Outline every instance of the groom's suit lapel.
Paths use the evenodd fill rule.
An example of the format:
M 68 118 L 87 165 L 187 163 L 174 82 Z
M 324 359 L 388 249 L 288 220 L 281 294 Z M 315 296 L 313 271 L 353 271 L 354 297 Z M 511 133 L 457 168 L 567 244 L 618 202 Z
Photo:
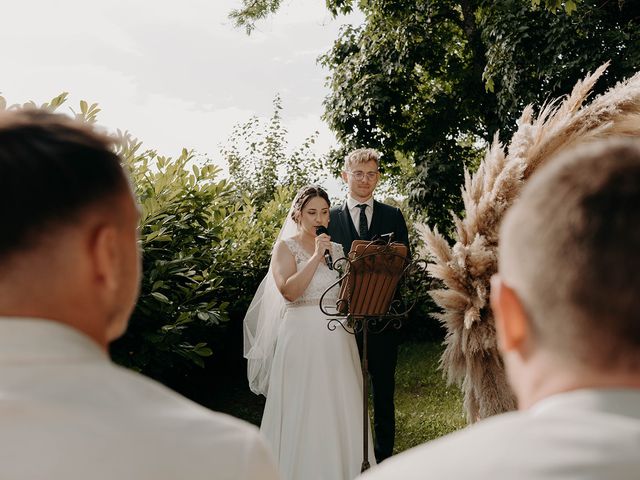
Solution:
M 343 229 L 344 235 L 348 240 L 349 247 L 354 240 L 359 238 L 358 234 L 353 223 L 346 201 L 343 205 L 339 216 L 342 229 Z M 345 246 L 346 254 L 349 251 Z
M 371 224 L 369 229 L 370 235 L 373 239 L 373 236 L 387 233 L 389 232 L 383 231 L 384 223 L 385 220 L 382 209 L 380 206 L 380 203 L 374 200 L 373 206 L 373 210 Z
M 342 206 L 339 216 L 341 227 L 344 233 L 345 237 L 349 239 L 349 244 L 354 240 L 359 239 L 359 236 L 351 217 L 346 201 Z M 383 210 L 380 206 L 379 202 L 374 200 L 371 224 L 369 230 L 370 236 L 388 233 L 384 229 L 385 218 Z

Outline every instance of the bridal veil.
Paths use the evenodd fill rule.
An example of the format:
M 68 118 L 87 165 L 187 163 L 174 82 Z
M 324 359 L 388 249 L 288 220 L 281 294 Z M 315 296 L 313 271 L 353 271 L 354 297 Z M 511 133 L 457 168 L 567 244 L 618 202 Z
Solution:
M 255 393 L 267 396 L 272 361 L 274 356 L 278 330 L 283 317 L 286 301 L 276 286 L 271 264 L 267 273 L 261 282 L 251 302 L 243 322 L 244 336 L 244 357 L 248 360 L 247 373 L 250 389 Z M 288 213 L 274 245 L 280 240 L 294 236 L 297 232 L 297 226 L 292 217 L 293 205 Z

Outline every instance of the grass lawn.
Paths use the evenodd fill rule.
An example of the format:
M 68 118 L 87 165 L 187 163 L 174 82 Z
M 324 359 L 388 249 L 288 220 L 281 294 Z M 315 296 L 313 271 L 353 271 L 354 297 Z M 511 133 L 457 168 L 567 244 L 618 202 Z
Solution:
M 404 343 L 400 347 L 396 377 L 396 425 L 395 454 L 427 441 L 434 439 L 461 428 L 466 425 L 462 407 L 462 396 L 460 390 L 454 386 L 447 387 L 441 371 L 437 368 L 442 349 L 442 345 L 435 343 Z
M 437 343 L 405 343 L 400 346 L 396 378 L 396 431 L 395 454 L 424 442 L 438 437 L 463 427 L 466 423 L 462 411 L 462 395 L 457 387 L 447 387 L 441 372 L 437 368 L 442 346 Z M 249 391 L 245 381 L 226 388 L 213 397 L 213 401 L 207 402 L 207 406 L 253 423 L 259 425 L 264 405 L 264 398 L 253 394 Z

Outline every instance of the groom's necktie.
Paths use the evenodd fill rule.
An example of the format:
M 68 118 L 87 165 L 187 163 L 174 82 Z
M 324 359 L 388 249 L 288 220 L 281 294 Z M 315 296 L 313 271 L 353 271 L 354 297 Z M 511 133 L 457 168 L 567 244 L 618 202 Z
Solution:
M 366 215 L 366 210 L 367 204 L 359 204 L 356 207 L 360 209 L 359 222 L 359 235 L 361 239 L 365 240 L 369 240 L 369 232 L 368 223 Z

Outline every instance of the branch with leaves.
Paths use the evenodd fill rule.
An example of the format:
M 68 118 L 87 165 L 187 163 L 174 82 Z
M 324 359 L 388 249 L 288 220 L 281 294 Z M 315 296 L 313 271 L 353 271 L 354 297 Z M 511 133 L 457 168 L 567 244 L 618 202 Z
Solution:
M 68 100 L 68 92 L 63 92 L 51 100 L 40 105 L 31 100 L 21 104 L 17 104 L 7 105 L 6 99 L 0 95 L 0 111 L 5 110 L 27 109 L 31 108 L 45 110 L 54 112 Z M 101 110 L 96 102 L 90 105 L 82 99 L 80 102 L 80 111 L 76 112 L 72 107 L 70 110 L 74 115 L 75 119 L 84 122 L 92 124 L 96 122 L 97 116 Z
M 236 28 L 244 28 L 248 36 L 255 29 L 257 22 L 277 12 L 281 8 L 282 0 L 242 0 L 242 7 L 234 9 L 229 13 L 229 18 L 233 21 Z M 536 8 L 541 6 L 549 11 L 553 13 L 564 9 L 569 16 L 575 10 L 582 0 L 531 0 L 532 7 Z M 356 5 L 359 9 L 366 0 L 360 0 L 357 2 L 354 0 L 326 0 L 326 6 L 329 11 L 334 17 L 340 14 L 349 14 Z

